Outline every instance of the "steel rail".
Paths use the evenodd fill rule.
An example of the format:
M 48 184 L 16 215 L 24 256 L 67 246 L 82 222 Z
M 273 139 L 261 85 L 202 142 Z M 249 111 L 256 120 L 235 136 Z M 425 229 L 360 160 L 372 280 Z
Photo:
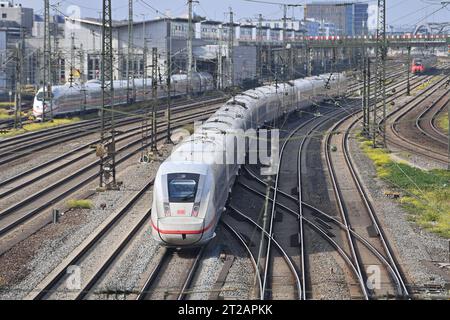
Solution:
M 94 274 L 89 280 L 85 281 L 83 286 L 80 290 L 78 295 L 75 298 L 75 300 L 82 300 L 90 293 L 92 289 L 103 275 L 105 274 L 108 269 L 120 255 L 125 248 L 132 240 L 137 234 L 139 230 L 141 230 L 144 225 L 149 225 L 145 223 L 150 219 L 151 215 L 151 207 L 138 221 L 127 235 L 125 239 L 116 247 L 104 261 Z
M 265 265 L 263 279 L 263 286 L 262 284 L 263 292 L 263 301 L 266 296 L 266 289 L 268 278 L 269 264 L 271 260 L 271 255 L 270 250 L 272 246 L 271 242 L 273 238 L 273 228 L 275 216 L 275 206 L 273 203 L 270 213 L 270 217 L 269 232 L 270 236 L 268 239 L 266 249 Z M 285 147 L 291 138 L 295 133 L 307 124 L 302 124 L 292 131 L 288 136 L 284 142 L 280 151 L 279 162 L 276 175 L 275 182 L 274 193 L 274 197 L 276 200 L 277 195 L 281 164 Z M 298 296 L 301 300 L 303 296 L 302 288 L 303 286 L 300 281 L 297 273 L 296 276 L 296 283 L 298 291 Z
M 327 165 L 333 189 L 338 206 L 343 222 L 346 227 L 346 231 L 348 244 L 359 275 L 358 279 L 364 279 L 361 269 L 362 265 L 358 256 L 356 252 L 355 244 L 352 236 L 350 230 L 350 225 L 348 221 L 347 211 L 346 211 L 344 206 L 343 201 L 338 184 L 333 164 L 331 160 L 330 151 L 330 144 L 333 133 L 336 126 L 333 126 L 329 131 L 325 139 L 325 143 L 323 147 L 323 151 L 325 155 Z M 365 299 L 369 300 L 369 295 L 366 287 L 364 282 L 361 282 L 360 285 L 362 289 L 363 293 Z
M 136 298 L 136 300 L 145 300 L 149 292 L 149 290 L 153 284 L 156 280 L 157 276 L 159 273 L 163 264 L 167 263 L 166 262 L 169 258 L 172 253 L 173 255 L 173 249 L 168 248 L 164 247 L 163 250 L 164 250 L 162 258 L 158 263 L 149 276 L 145 282 L 143 288 L 139 293 Z
M 99 230 L 93 234 L 89 235 L 89 237 L 83 241 L 81 245 L 78 246 L 76 251 L 72 252 L 65 260 L 56 267 L 55 275 L 50 274 L 36 286 L 37 290 L 33 290 L 30 294 L 25 297 L 26 300 L 32 300 L 43 299 L 47 294 L 52 293 L 51 288 L 55 286 L 66 274 L 67 268 L 71 265 L 76 265 L 79 260 L 89 251 L 109 232 L 113 229 L 113 228 L 132 207 L 154 184 L 154 180 L 150 180 L 123 206 L 114 214 L 108 218 L 107 223 L 101 226 Z M 147 211 L 146 217 L 149 213 Z
M 160 260 L 153 269 L 150 274 L 136 298 L 136 300 L 147 300 L 152 287 L 157 284 L 158 275 L 163 274 L 163 266 L 168 266 L 174 258 L 175 249 L 166 247 L 163 248 L 164 251 Z M 190 265 L 187 273 L 185 278 L 181 282 L 179 289 L 176 293 L 169 293 L 173 296 L 178 300 L 184 300 L 189 293 L 187 291 L 190 286 L 196 272 L 198 268 L 203 255 L 206 249 L 207 244 L 205 246 L 194 248 L 192 253 L 194 256 Z
M 98 176 L 98 171 L 96 171 L 83 180 L 67 190 L 59 194 L 50 200 L 33 208 L 32 210 L 27 212 L 19 218 L 4 226 L 0 227 L 0 236 L 4 236 L 5 234 L 21 224 L 25 222 L 53 204 L 59 201 L 80 188 L 84 185 L 90 182 Z M 75 178 L 79 175 L 97 167 L 99 159 L 60 180 L 55 183 L 8 208 L 0 212 L 0 221 L 11 214 L 16 210 L 27 205 L 32 201 L 37 199 L 41 196 Z M 134 150 L 128 152 L 116 161 L 116 164 L 119 165 L 142 150 L 142 144 Z M 116 150 L 118 153 L 141 143 L 140 139 L 138 139 Z M 157 141 L 161 141 L 166 137 L 164 129 L 163 132 L 160 132 Z M 184 124 L 179 124 L 178 127 L 180 127 Z M 197 118 L 197 114 L 192 116 Z M 146 147 L 150 146 L 149 142 Z
M 399 293 L 400 291 L 403 296 L 409 296 L 408 290 L 407 290 L 405 282 L 399 269 L 398 264 L 392 253 L 392 249 L 387 240 L 386 239 L 384 232 L 380 226 L 380 223 L 372 204 L 369 199 L 366 191 L 361 182 L 361 180 L 355 169 L 355 167 L 351 159 L 350 152 L 348 146 L 349 134 L 352 129 L 356 124 L 359 119 L 355 120 L 345 132 L 342 141 L 342 148 L 343 146 L 345 160 L 351 172 L 354 181 L 363 200 L 365 206 L 369 213 L 371 220 L 377 231 L 379 237 L 390 262 L 389 268 L 395 272 L 398 283 L 400 287 Z M 341 124 L 346 121 L 341 121 L 340 125 Z
M 380 262 L 386 266 L 395 277 L 395 271 L 390 265 L 390 264 L 379 250 L 372 245 L 366 238 L 355 231 L 349 228 L 349 232 L 374 255 L 380 260 Z M 346 253 L 344 248 L 335 242 L 325 233 L 326 237 L 326 240 L 330 242 L 337 250 L 338 248 L 339 253 L 343 253 L 342 257 L 345 260 L 350 262 L 349 265 L 354 272 L 356 277 L 361 281 L 363 281 L 363 279 L 359 277 L 355 263 L 351 257 Z M 332 216 L 313 206 L 307 203 L 303 202 L 301 204 L 310 210 L 319 214 L 323 216 L 328 220 L 332 222 L 337 226 L 344 231 L 348 230 L 345 224 Z M 240 185 L 251 192 L 261 197 L 267 196 L 259 191 L 254 189 L 251 187 L 239 182 Z M 277 202 L 277 206 L 278 206 L 285 210 L 292 215 L 296 216 L 300 218 L 299 214 L 290 208 L 283 204 Z M 285 196 L 298 203 L 298 199 L 286 193 L 284 193 Z M 262 184 L 266 185 L 266 183 L 258 178 L 255 178 Z M 303 216 L 305 221 L 309 221 L 307 218 Z M 313 224 L 319 229 L 321 228 L 317 226 L 312 222 L 310 223 Z M 269 201 L 273 201 L 273 199 L 269 197 Z M 255 173 L 250 173 L 253 175 Z
M 11 137 L 6 137 L 0 140 L 0 146 L 3 147 L 26 140 L 27 141 L 40 138 L 49 134 L 58 133 L 68 130 L 81 128 L 87 126 L 100 122 L 101 119 L 95 118 L 80 121 L 75 123 L 66 124 L 48 128 L 37 131 L 32 131 Z M 199 103 L 211 101 L 212 102 L 217 101 L 218 103 L 221 101 L 226 101 L 227 97 L 225 96 L 210 96 L 198 99 L 194 102 L 187 100 L 180 100 L 171 107 L 176 112 L 181 108 L 188 108 L 199 104 Z M 139 110 L 135 113 L 128 112 L 125 110 L 116 110 L 116 117 L 122 120 L 128 118 L 132 118 L 141 119 L 145 111 Z M 164 114 L 165 104 L 161 104 L 158 113 L 159 115 Z
M 46 167 L 73 155 L 77 152 L 90 148 L 90 146 L 101 140 L 96 140 L 94 141 L 76 148 L 48 161 L 30 169 L 23 171 L 16 175 L 0 182 L 0 189 L 4 188 L 5 190 L 0 193 L 0 199 L 5 197 L 33 183 L 49 176 L 49 175 L 59 171 L 64 168 L 92 155 L 96 151 L 92 150 L 89 150 L 82 154 L 68 161 L 64 161 L 61 165 L 50 170 L 48 170 L 39 175 L 13 187 L 7 188 L 8 185 L 16 181 L 40 170 L 42 170 Z M 121 133 L 115 141 L 118 142 L 140 135 L 141 126 L 131 128 Z M 193 116 L 187 115 L 172 119 L 172 123 L 189 120 Z M 167 124 L 165 121 L 158 124 L 158 129 L 164 129 Z M 211 110 L 203 114 L 203 116 L 212 114 L 216 110 Z
M 407 114 L 409 110 L 414 108 L 420 105 L 424 101 L 428 98 L 427 94 L 430 94 L 429 90 L 433 90 L 432 93 L 438 90 L 439 88 L 446 80 L 448 76 L 446 76 L 439 81 L 431 85 L 431 87 L 424 91 L 420 94 L 421 98 L 417 100 L 413 100 L 391 113 L 386 117 L 387 119 L 397 115 L 392 122 L 390 126 L 391 131 L 395 135 L 393 136 L 408 145 L 405 145 L 395 141 L 394 139 L 388 137 L 387 141 L 399 147 L 427 157 L 435 160 L 442 163 L 447 164 L 447 154 L 440 153 L 436 151 L 414 142 L 402 136 L 398 131 L 396 127 L 401 118 L 402 118 Z M 411 144 L 414 148 L 410 147 Z M 404 111 L 401 113 L 399 112 Z M 439 157 L 435 156 L 438 155 Z
M 0 165 L 3 165 L 28 155 L 32 153 L 46 149 L 75 139 L 91 135 L 96 133 L 100 125 L 93 124 L 87 127 L 82 132 L 77 129 L 69 130 L 62 130 L 50 136 L 44 135 L 41 140 L 35 142 L 31 141 L 25 143 L 16 141 L 7 146 L 3 146 L 0 155 Z M 124 118 L 118 121 L 117 126 L 124 126 L 141 122 L 142 118 L 133 116 Z M 203 108 L 206 103 L 198 102 L 200 103 L 183 106 L 183 108 L 172 113 L 176 114 L 192 110 Z M 213 106 L 220 103 L 215 100 L 210 103 L 207 104 Z M 161 111 L 159 113 L 161 117 L 165 113 Z
M 249 217 L 241 212 L 240 210 L 235 207 L 231 205 L 229 205 L 230 210 L 231 210 L 236 213 L 242 217 L 250 224 L 254 226 L 261 231 L 266 238 L 270 238 L 272 239 L 271 243 L 273 243 L 277 249 L 282 255 L 289 268 L 294 276 L 296 284 L 297 283 L 298 284 L 300 280 L 299 279 L 298 274 L 294 265 L 291 259 L 291 258 L 282 247 L 274 237 L 272 236 L 262 227 L 259 224 Z M 262 292 L 261 296 L 261 300 L 264 300 L 264 292 Z
M 431 139 L 446 147 L 448 143 L 447 139 L 448 137 L 441 132 L 434 126 L 433 122 L 433 118 L 445 108 L 449 100 L 448 92 L 446 91 L 435 100 L 426 108 L 420 113 L 416 119 L 415 124 L 419 131 Z M 433 114 L 431 118 L 427 122 L 430 126 L 430 127 L 437 136 L 429 132 L 422 126 L 422 122 L 426 121 L 425 116 L 435 108 L 435 107 L 439 107 Z
M 223 224 L 225 228 L 227 228 L 231 234 L 232 233 L 235 236 L 247 252 L 251 261 L 253 267 L 255 272 L 255 276 L 257 280 L 258 284 L 258 289 L 260 297 L 262 293 L 262 281 L 260 272 L 259 272 L 257 264 L 254 255 L 253 255 L 249 246 L 237 230 L 234 228 L 228 223 L 222 220 L 221 219 L 221 224 Z

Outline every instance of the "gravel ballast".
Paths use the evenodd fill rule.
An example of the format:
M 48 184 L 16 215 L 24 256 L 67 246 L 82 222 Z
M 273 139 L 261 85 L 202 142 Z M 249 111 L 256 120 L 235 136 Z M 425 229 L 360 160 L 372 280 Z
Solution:
M 71 210 L 62 216 L 58 223 L 49 225 L 34 234 L 30 237 L 19 243 L 0 257 L 0 299 L 21 299 L 41 281 L 71 252 L 107 218 L 118 208 L 128 200 L 136 191 L 141 189 L 155 174 L 159 165 L 158 161 L 148 164 L 139 164 L 135 156 L 121 166 L 122 170 L 118 174 L 117 178 L 124 183 L 119 191 L 108 191 L 97 193 L 91 197 L 93 210 L 79 209 Z M 170 153 L 170 147 L 163 150 L 162 160 Z

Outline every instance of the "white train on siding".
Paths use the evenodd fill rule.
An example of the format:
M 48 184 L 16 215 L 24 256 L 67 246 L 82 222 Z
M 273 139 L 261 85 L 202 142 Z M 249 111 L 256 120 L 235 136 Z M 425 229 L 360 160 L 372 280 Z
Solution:
M 71 87 L 69 83 L 64 85 L 52 86 L 52 103 L 53 115 L 57 116 L 60 115 L 73 114 L 100 108 L 102 104 L 102 98 L 101 81 L 97 80 L 91 80 L 82 85 L 74 83 Z M 207 73 L 199 72 L 201 73 L 193 73 L 192 82 L 192 93 L 199 93 L 214 90 L 214 85 L 212 76 Z M 184 96 L 187 92 L 187 75 L 173 75 L 171 79 L 171 97 Z M 135 79 L 135 101 L 139 102 L 144 100 L 144 93 L 146 90 L 146 99 L 151 99 L 151 91 L 152 79 L 147 79 L 145 84 L 144 79 Z M 127 104 L 127 80 L 117 80 L 113 81 L 114 93 L 114 105 Z M 38 120 L 42 119 L 43 111 L 43 107 L 46 115 L 50 112 L 50 106 L 47 105 L 43 106 L 43 90 L 41 87 L 34 98 L 33 109 L 33 115 Z M 166 81 L 162 81 L 157 88 L 157 97 L 162 98 L 167 96 Z
M 214 139 L 219 134 L 224 134 L 231 129 L 240 129 L 244 130 L 260 128 L 282 115 L 297 110 L 309 107 L 314 103 L 319 103 L 330 97 L 338 97 L 346 93 L 347 87 L 345 74 L 324 74 L 319 76 L 300 79 L 278 84 L 278 89 L 274 86 L 265 86 L 246 91 L 225 103 L 220 109 L 174 149 L 170 157 L 161 164 L 155 177 L 151 220 L 153 237 L 163 245 L 179 247 L 200 245 L 215 237 L 215 229 L 226 204 L 228 196 L 239 169 L 239 164 L 223 164 L 226 155 L 224 139 Z

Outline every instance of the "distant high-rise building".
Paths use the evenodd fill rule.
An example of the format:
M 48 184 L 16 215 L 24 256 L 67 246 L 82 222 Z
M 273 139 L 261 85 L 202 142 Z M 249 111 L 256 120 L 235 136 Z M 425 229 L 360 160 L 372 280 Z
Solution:
M 336 29 L 337 35 L 346 35 L 351 36 L 360 35 L 364 35 L 368 33 L 368 3 L 338 2 L 313 2 L 313 3 L 305 5 L 304 14 L 305 19 L 313 19 L 317 21 L 324 22 L 333 23 Z
M 10 21 L 15 22 L 21 27 L 25 28 L 26 32 L 31 33 L 33 25 L 33 9 L 29 8 L 25 8 L 20 4 L 14 4 L 9 1 L 0 1 L 0 21 Z

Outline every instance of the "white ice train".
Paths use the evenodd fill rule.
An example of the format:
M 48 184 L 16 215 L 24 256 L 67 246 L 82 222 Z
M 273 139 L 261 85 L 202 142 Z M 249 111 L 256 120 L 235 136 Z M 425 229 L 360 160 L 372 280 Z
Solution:
M 100 108 L 102 104 L 102 98 L 101 81 L 97 80 L 91 80 L 82 85 L 74 83 L 71 87 L 68 82 L 64 85 L 52 86 L 52 107 L 53 115 L 57 116 L 69 114 L 73 114 Z M 191 84 L 193 94 L 214 90 L 214 85 L 212 76 L 206 72 L 193 73 Z M 171 79 L 171 97 L 184 96 L 187 92 L 187 76 L 182 74 L 177 75 L 173 75 Z M 146 93 L 146 99 L 150 99 L 152 80 L 134 79 L 135 86 L 134 101 L 140 102 L 144 100 L 144 96 Z M 127 80 L 113 80 L 114 94 L 114 105 L 127 104 Z M 43 90 L 41 87 L 38 91 L 34 99 L 33 108 L 33 114 L 36 119 L 42 119 L 43 115 Z M 166 81 L 158 82 L 157 93 L 157 97 L 162 98 L 167 96 Z M 50 113 L 50 107 L 47 103 L 44 107 L 45 114 Z
M 200 245 L 215 237 L 215 229 L 226 204 L 228 196 L 239 169 L 239 163 L 226 163 L 225 139 L 217 139 L 217 135 L 223 135 L 230 130 L 237 129 L 247 130 L 260 128 L 283 114 L 309 107 L 328 98 L 341 96 L 347 91 L 346 75 L 337 73 L 305 78 L 278 84 L 278 89 L 274 85 L 261 87 L 243 92 L 227 102 L 188 137 L 175 147 L 170 157 L 161 164 L 156 175 L 154 186 L 151 222 L 152 234 L 157 241 L 166 246 L 181 247 Z

